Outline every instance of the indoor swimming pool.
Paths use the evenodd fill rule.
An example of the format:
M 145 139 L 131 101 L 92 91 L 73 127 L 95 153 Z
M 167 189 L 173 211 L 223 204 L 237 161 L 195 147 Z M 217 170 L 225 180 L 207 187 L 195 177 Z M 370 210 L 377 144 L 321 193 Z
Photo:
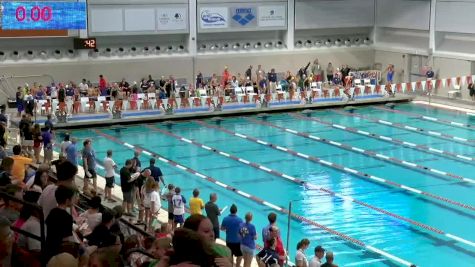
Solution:
M 272 212 L 278 213 L 278 223 L 285 246 L 287 233 L 290 231 L 290 260 L 294 261 L 297 242 L 303 238 L 310 238 L 311 244 L 306 253 L 309 260 L 313 255 L 313 248 L 318 245 L 335 252 L 335 263 L 341 266 L 398 266 L 412 263 L 418 266 L 475 266 L 475 124 L 466 114 L 413 104 L 398 104 L 393 108 L 384 105 L 359 107 L 352 112 L 344 109 L 331 109 L 197 120 L 72 130 L 71 135 L 79 139 L 77 149 L 82 149 L 82 140 L 91 138 L 98 157 L 102 161 L 107 150 L 112 149 L 115 162 L 122 167 L 126 159 L 132 158 L 134 150 L 139 150 L 143 167 L 148 166 L 149 157 L 158 157 L 157 165 L 161 168 L 167 182 L 179 186 L 187 200 L 191 197 L 193 189 L 200 188 L 202 200 L 207 202 L 210 192 L 218 193 L 218 207 L 224 207 L 236 203 L 240 217 L 250 210 L 254 215 L 254 223 L 258 232 L 258 244 L 262 244 L 261 230 L 267 223 L 267 213 Z M 290 229 L 287 226 L 289 203 L 292 203 Z M 99 175 L 104 175 L 104 170 L 98 170 Z M 57 134 L 58 144 L 62 134 Z

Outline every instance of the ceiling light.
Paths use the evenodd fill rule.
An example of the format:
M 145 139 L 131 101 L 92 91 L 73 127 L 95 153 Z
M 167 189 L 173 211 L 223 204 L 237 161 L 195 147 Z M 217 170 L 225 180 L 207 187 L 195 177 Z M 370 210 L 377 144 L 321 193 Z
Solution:
M 16 59 L 18 59 L 20 57 L 19 52 L 15 50 L 16 51 L 12 51 L 11 56 L 11 58 Z
M 254 48 L 256 49 L 260 49 L 262 47 L 262 43 L 260 42 L 256 42 L 258 43 L 254 44 Z
M 340 46 L 342 42 L 341 43 L 341 38 L 340 40 L 339 38 L 335 40 L 335 44 L 336 46 Z
M 228 50 L 229 49 L 229 45 L 230 44 L 226 43 L 222 45 L 224 46 L 221 47 L 221 50 Z
M 273 42 L 268 42 L 264 44 L 264 46 L 266 49 L 271 48 L 272 48 L 273 44 Z
M 347 46 L 351 46 L 351 40 L 350 39 L 346 39 L 344 42 L 345 45 Z
M 282 48 L 283 46 L 283 42 L 282 41 L 278 41 L 275 45 L 276 48 Z
M 161 49 L 161 47 L 159 46 L 155 46 L 155 51 L 156 53 L 160 53 Z
M 28 50 L 25 54 L 27 58 L 32 59 L 34 56 L 34 52 L 32 50 Z
M 240 48 L 240 44 L 239 43 L 235 43 L 232 48 L 235 50 L 238 50 Z
M 367 45 L 371 44 L 371 39 L 370 41 L 369 37 L 366 37 L 363 42 L 365 42 L 363 43 Z
M 332 43 L 331 39 L 327 39 L 325 42 L 325 45 L 329 47 L 331 47 Z
M 168 46 L 166 51 L 169 52 L 173 52 L 173 47 L 174 46 L 170 45 Z
M 357 45 L 361 44 L 361 39 L 358 37 L 354 39 L 354 43 Z
M 248 49 L 252 46 L 251 45 L 249 42 L 245 44 L 243 48 L 247 50 Z
M 62 57 L 62 51 L 58 49 L 55 49 L 53 53 L 54 57 L 58 59 Z
M 4 51 L 0 51 L 0 60 L 5 60 L 6 59 L 6 55 Z
M 315 43 L 316 48 L 317 47 L 321 47 L 322 45 L 322 41 L 321 40 L 317 40 Z

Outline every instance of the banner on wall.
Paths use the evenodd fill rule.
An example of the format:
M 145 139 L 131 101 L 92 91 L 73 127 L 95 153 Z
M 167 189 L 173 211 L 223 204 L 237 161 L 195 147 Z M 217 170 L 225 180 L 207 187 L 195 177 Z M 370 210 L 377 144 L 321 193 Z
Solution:
M 282 27 L 286 26 L 286 7 L 282 5 L 278 6 L 260 6 L 258 11 L 258 25 L 261 27 Z
M 158 24 L 156 29 L 166 31 L 175 30 L 187 30 L 187 8 L 170 8 L 157 8 L 157 22 Z
M 231 25 L 234 27 L 253 27 L 257 26 L 257 12 L 255 7 L 238 7 L 234 8 L 231 8 Z
M 223 28 L 227 28 L 229 25 L 228 8 L 226 7 L 203 7 L 201 8 L 200 9 L 200 26 L 202 29 Z

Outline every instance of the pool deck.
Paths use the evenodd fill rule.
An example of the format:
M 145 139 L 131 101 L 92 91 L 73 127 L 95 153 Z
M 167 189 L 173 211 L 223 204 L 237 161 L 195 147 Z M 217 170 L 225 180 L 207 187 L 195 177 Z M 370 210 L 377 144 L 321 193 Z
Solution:
M 406 102 L 414 100 L 414 96 L 404 95 L 398 95 L 395 97 L 388 97 L 376 96 L 360 97 L 353 101 L 343 101 L 339 99 L 325 98 L 316 100 L 313 104 L 303 104 L 298 101 L 272 102 L 269 107 L 263 108 L 257 108 L 255 104 L 240 104 L 226 103 L 223 107 L 223 111 L 209 111 L 207 107 L 187 108 L 174 110 L 174 115 L 166 115 L 159 110 L 144 110 L 126 111 L 122 113 L 122 118 L 118 119 L 113 119 L 111 113 L 85 113 L 74 115 L 68 119 L 68 123 L 56 123 L 54 128 L 63 129 L 81 128 L 95 126 L 95 127 L 128 124 L 146 123 L 164 121 L 183 120 L 221 116 L 248 115 L 259 113 L 267 113 L 293 111 L 308 109 L 315 109 L 338 108 L 349 106 L 380 104 L 391 102 Z M 43 124 L 46 119 L 45 116 L 38 115 L 34 120 L 38 123 Z M 13 115 L 11 115 L 13 124 L 19 123 L 19 118 Z

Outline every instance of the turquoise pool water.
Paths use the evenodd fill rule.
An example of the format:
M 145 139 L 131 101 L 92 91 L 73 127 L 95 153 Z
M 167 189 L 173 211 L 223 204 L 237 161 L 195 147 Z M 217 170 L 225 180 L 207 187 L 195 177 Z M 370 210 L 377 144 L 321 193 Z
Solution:
M 280 177 L 148 128 L 144 125 L 131 126 L 95 129 L 121 141 L 160 155 L 277 206 L 287 208 L 291 200 L 294 213 L 398 257 L 421 266 L 475 266 L 475 247 L 374 210 L 354 202 L 342 200 L 321 191 L 309 189 Z M 460 207 L 389 185 L 379 183 L 259 144 L 219 130 L 203 126 L 194 120 L 166 125 L 159 123 L 146 125 L 164 130 L 310 183 L 356 199 L 394 214 L 405 217 L 470 241 L 475 241 L 475 210 Z M 399 165 L 360 153 L 343 149 L 336 146 L 315 141 L 266 125 L 258 124 L 249 119 L 264 120 L 257 116 L 224 118 L 219 124 L 213 120 L 202 120 L 206 123 L 290 149 L 391 181 L 475 207 L 475 184 L 459 181 L 453 178 Z M 474 163 L 441 155 L 427 153 L 332 127 L 314 121 L 299 119 L 293 115 L 298 113 L 271 114 L 264 121 L 272 124 L 374 152 L 475 180 Z M 400 266 L 397 262 L 370 251 L 309 224 L 304 223 L 293 218 L 290 225 L 290 255 L 293 262 L 296 243 L 303 238 L 310 238 L 311 245 L 306 254 L 311 258 L 315 246 L 320 245 L 335 252 L 338 266 Z M 184 170 L 158 161 L 167 182 L 180 186 L 186 197 L 190 198 L 192 189 L 200 188 L 202 197 L 206 202 L 211 191 L 218 193 L 218 204 L 221 208 L 236 203 L 240 217 L 250 210 L 254 215 L 254 222 L 259 233 L 258 243 L 262 244 L 260 231 L 267 223 L 267 214 L 274 210 L 198 177 Z M 474 143 L 463 144 L 420 133 L 395 128 L 351 116 L 340 114 L 332 110 L 313 111 L 309 116 L 329 122 L 362 130 L 475 158 L 475 147 Z M 357 114 L 441 132 L 467 139 L 475 139 L 475 131 L 418 119 L 405 115 L 366 107 L 355 110 Z M 132 149 L 97 133 L 93 129 L 73 130 L 72 135 L 80 139 L 91 138 L 99 159 L 104 159 L 107 148 L 114 151 L 113 157 L 120 166 L 134 154 Z M 466 115 L 409 104 L 399 104 L 396 109 L 468 124 L 473 124 Z M 285 244 L 287 232 L 287 215 L 277 212 L 279 225 Z M 149 156 L 141 154 L 142 165 L 147 167 Z

